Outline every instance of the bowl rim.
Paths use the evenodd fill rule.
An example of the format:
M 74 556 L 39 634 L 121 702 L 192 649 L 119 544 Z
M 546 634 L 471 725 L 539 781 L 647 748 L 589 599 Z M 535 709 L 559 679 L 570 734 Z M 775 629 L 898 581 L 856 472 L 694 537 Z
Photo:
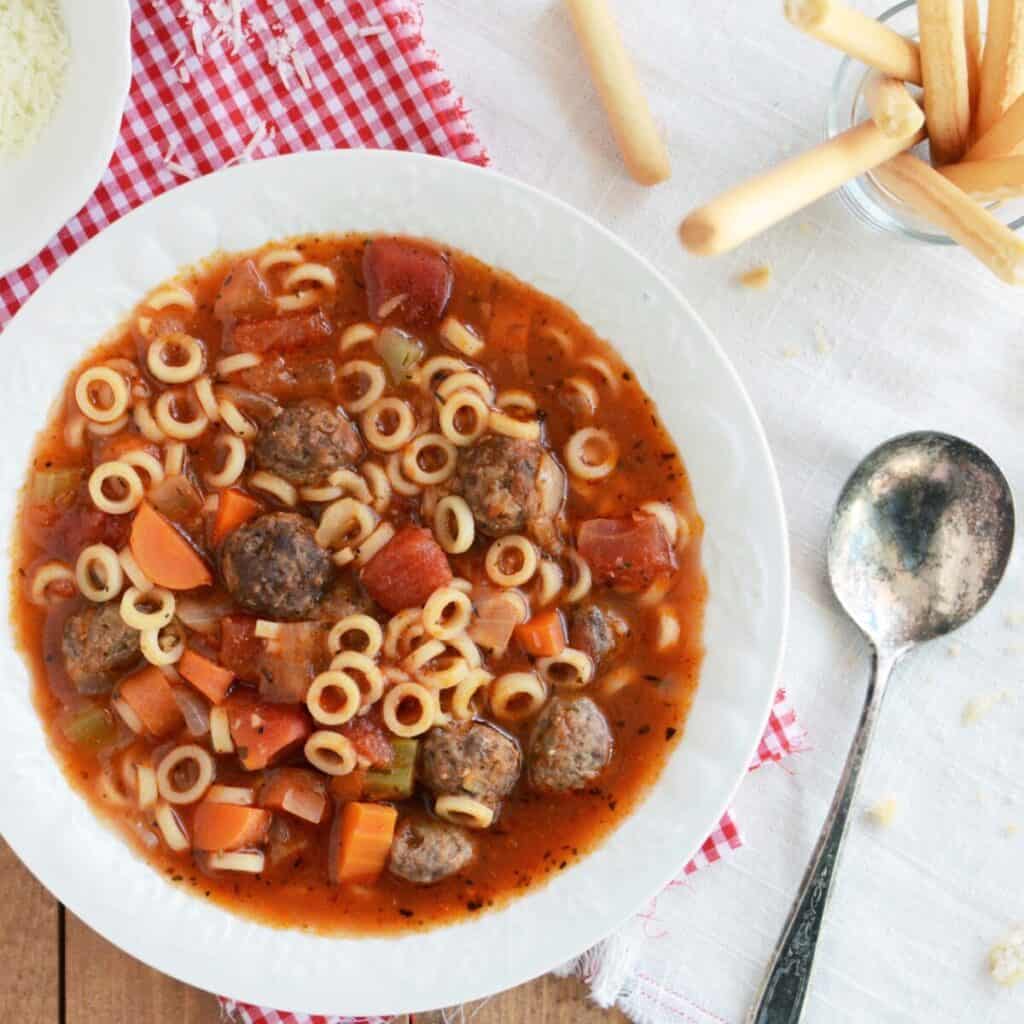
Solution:
M 498 201 L 522 202 L 522 211 L 555 211 L 583 235 L 597 236 L 608 252 L 630 264 L 666 296 L 693 333 L 713 372 L 722 377 L 744 419 L 745 443 L 765 486 L 750 514 L 772 549 L 771 574 L 760 587 L 770 619 L 761 662 L 737 662 L 753 678 L 742 709 L 722 708 L 722 720 L 735 751 L 727 766 L 713 766 L 719 777 L 714 799 L 697 792 L 692 799 L 709 801 L 698 828 L 690 826 L 687 849 L 677 845 L 650 863 L 631 855 L 638 877 L 616 888 L 618 906 L 594 911 L 594 883 L 600 880 L 609 847 L 626 842 L 618 837 L 642 817 L 654 794 L 666 788 L 668 764 L 643 801 L 597 849 L 560 877 L 471 922 L 393 938 L 317 938 L 334 949 L 357 943 L 371 954 L 384 948 L 417 956 L 413 947 L 440 935 L 461 944 L 483 935 L 504 958 L 486 978 L 419 978 L 410 989 L 354 998 L 344 1013 L 392 1014 L 469 1001 L 518 984 L 558 967 L 612 932 L 675 877 L 727 810 L 756 752 L 774 700 L 785 647 L 790 601 L 790 555 L 782 493 L 764 429 L 736 370 L 707 326 L 673 284 L 644 257 L 592 218 L 559 199 L 492 170 L 420 154 L 367 150 L 303 152 L 233 167 L 184 184 L 144 204 L 87 242 L 31 297 L 6 330 L 15 334 L 27 329 L 78 270 L 148 223 L 174 223 L 175 212 L 190 211 L 201 197 L 231 190 L 241 193 L 264 178 L 293 184 L 308 174 L 317 182 L 346 171 L 374 182 L 389 177 L 442 181 L 461 201 L 465 190 L 493 190 Z M 36 825 L 15 818 L 0 791 L 0 830 L 31 872 L 89 926 L 134 957 L 180 980 L 242 1001 L 313 1013 L 337 1013 L 323 987 L 308 995 L 302 979 L 263 975 L 242 964 L 244 952 L 215 966 L 202 957 L 203 940 L 186 945 L 174 936 L 154 936 L 141 919 L 133 921 L 103 905 L 101 895 L 40 851 Z M 144 864 L 146 873 L 168 898 L 157 914 L 189 913 L 214 927 L 235 931 L 244 940 L 299 946 L 311 939 L 303 933 L 269 928 L 209 906 L 173 887 Z M 542 929 L 535 941 L 514 941 L 494 923 L 513 912 L 512 920 L 568 896 L 564 933 L 549 935 Z M 141 865 L 123 841 L 103 826 L 96 826 Z M 666 846 L 678 823 L 661 820 Z M 703 672 L 690 722 L 708 684 Z M 95 819 L 83 801 L 63 783 L 90 821 Z M 689 728 L 668 762 L 673 764 L 688 741 Z M 139 296 L 121 297 L 125 313 Z M 583 320 L 591 322 L 595 314 L 574 307 Z M 690 469 L 686 445 L 674 436 Z M 0 633 L 0 656 L 6 646 Z

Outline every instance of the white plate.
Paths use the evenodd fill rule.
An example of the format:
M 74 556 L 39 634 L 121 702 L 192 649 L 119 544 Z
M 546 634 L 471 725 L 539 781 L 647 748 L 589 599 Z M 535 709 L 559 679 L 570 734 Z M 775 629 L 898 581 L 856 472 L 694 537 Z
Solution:
M 0 765 L 0 830 L 23 861 L 70 910 L 111 941 L 146 963 L 201 988 L 277 1008 L 325 1013 L 400 1013 L 453 1004 L 505 989 L 556 967 L 604 937 L 676 874 L 716 824 L 746 770 L 767 719 L 783 645 L 788 606 L 788 549 L 780 492 L 764 434 L 733 368 L 688 304 L 658 272 L 604 229 L 564 204 L 500 175 L 450 161 L 396 153 L 353 151 L 296 155 L 240 166 L 180 187 L 126 216 L 77 252 L 29 301 L 5 332 L 0 398 L 5 449 L 20 455 L 0 460 L 0 523 L 11 523 L 26 452 L 70 366 L 150 288 L 182 267 L 219 249 L 238 250 L 293 233 L 355 230 L 400 232 L 434 238 L 511 272 L 565 302 L 618 348 L 655 400 L 684 457 L 707 529 L 703 552 L 711 590 L 706 619 L 707 660 L 685 735 L 649 798 L 598 851 L 545 886 L 497 911 L 458 925 L 398 939 L 334 939 L 266 928 L 207 904 L 168 884 L 97 820 L 62 779 L 30 703 L 26 668 L 10 645 L 7 586 L 0 587 Z
M 69 38 L 70 58 L 61 99 L 51 120 L 33 146 L 16 158 L 0 157 L 0 276 L 28 262 L 83 205 L 95 189 L 108 164 L 117 139 L 131 79 L 130 0 L 61 0 L 60 6 Z

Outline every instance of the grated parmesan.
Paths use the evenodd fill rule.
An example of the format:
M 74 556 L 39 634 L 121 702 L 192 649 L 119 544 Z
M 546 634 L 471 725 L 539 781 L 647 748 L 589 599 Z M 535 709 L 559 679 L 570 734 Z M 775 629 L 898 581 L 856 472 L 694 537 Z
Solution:
M 67 33 L 55 0 L 0 0 L 0 132 L 0 154 L 16 154 L 28 148 L 52 117 L 59 99 L 69 58 Z
M 1024 928 L 1018 928 L 993 947 L 989 955 L 989 966 L 991 975 L 996 982 L 1002 985 L 1011 986 L 1024 980 Z

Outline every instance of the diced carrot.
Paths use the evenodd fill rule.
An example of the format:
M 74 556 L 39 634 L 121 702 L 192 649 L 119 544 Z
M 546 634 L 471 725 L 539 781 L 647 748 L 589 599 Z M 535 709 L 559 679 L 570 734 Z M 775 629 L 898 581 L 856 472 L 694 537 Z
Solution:
M 206 801 L 202 801 L 196 808 L 193 820 L 193 847 L 198 850 L 212 852 L 235 850 L 240 848 L 263 845 L 266 841 L 272 816 L 269 811 L 258 808 Z
M 221 543 L 227 535 L 263 511 L 263 505 L 256 499 L 235 488 L 229 488 L 220 492 L 219 501 L 211 536 L 212 543 L 216 545 Z
M 368 594 L 389 612 L 393 613 L 422 604 L 433 591 L 451 581 L 453 575 L 446 556 L 429 530 L 420 527 L 406 526 L 399 531 L 386 546 L 379 551 L 362 570 L 361 579 Z
M 535 657 L 551 657 L 559 654 L 566 646 L 564 622 L 557 608 L 541 613 L 515 628 L 515 635 L 527 653 Z
M 389 805 L 358 802 L 350 802 L 341 806 L 337 812 L 329 850 L 331 879 L 337 883 L 374 884 L 387 864 L 398 815 L 397 809 Z
M 499 284 L 493 302 L 492 314 L 487 333 L 487 346 L 507 352 L 526 352 L 529 340 L 532 312 L 528 307 L 524 308 L 521 295 L 517 292 L 504 288 Z
M 366 769 L 357 769 L 347 775 L 331 777 L 328 787 L 333 798 L 340 803 L 345 803 L 360 800 L 363 795 L 366 776 Z
M 172 688 L 163 673 L 156 666 L 148 666 L 121 682 L 117 695 L 122 700 L 135 712 L 148 732 L 155 737 L 163 737 L 177 730 L 183 724 L 183 717 Z
M 263 807 L 288 813 L 314 824 L 320 824 L 327 809 L 326 786 L 323 777 L 308 769 L 283 767 L 273 772 L 265 781 L 260 791 L 259 802 Z
M 358 756 L 367 762 L 368 766 L 376 769 L 390 767 L 394 755 L 388 732 L 383 723 L 375 707 L 368 714 L 355 716 L 337 730 L 352 743 Z
M 186 538 L 166 519 L 144 500 L 136 512 L 131 528 L 130 547 L 133 555 L 143 573 L 156 584 L 174 590 L 186 590 L 211 584 L 213 579 L 208 567 Z
M 306 740 L 311 732 L 309 717 L 304 708 L 296 705 L 279 705 L 242 699 L 228 701 L 228 719 L 230 732 L 240 761 L 246 770 L 253 771 L 264 769 L 275 759 L 285 754 Z
M 220 704 L 224 699 L 234 679 L 234 672 L 187 648 L 176 666 L 179 673 L 214 704 Z

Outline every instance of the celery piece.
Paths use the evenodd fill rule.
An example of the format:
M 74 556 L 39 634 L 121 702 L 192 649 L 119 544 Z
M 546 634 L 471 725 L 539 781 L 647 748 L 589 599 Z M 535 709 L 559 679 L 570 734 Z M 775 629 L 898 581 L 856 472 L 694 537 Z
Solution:
M 392 383 L 397 387 L 414 380 L 416 368 L 424 356 L 425 350 L 423 343 L 414 337 L 394 328 L 388 327 L 381 331 L 376 343 L 376 349 L 385 364 Z
M 397 738 L 392 740 L 393 758 L 391 767 L 386 770 L 373 770 L 366 773 L 363 791 L 365 797 L 374 800 L 396 800 L 412 796 L 414 785 L 414 773 L 419 741 L 415 739 Z
M 76 490 L 82 478 L 83 472 L 80 467 L 43 469 L 32 474 L 29 497 L 32 504 L 50 504 L 65 495 Z
M 99 750 L 113 743 L 117 736 L 117 728 L 108 710 L 99 706 L 91 705 L 70 715 L 63 723 L 62 730 L 67 738 L 77 746 L 93 748 Z

